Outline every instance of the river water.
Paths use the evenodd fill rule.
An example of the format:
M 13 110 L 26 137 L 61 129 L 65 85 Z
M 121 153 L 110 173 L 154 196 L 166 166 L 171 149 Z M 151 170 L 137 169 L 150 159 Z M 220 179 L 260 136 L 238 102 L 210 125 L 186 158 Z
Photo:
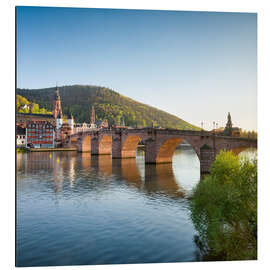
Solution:
M 190 218 L 187 196 L 200 179 L 200 167 L 198 157 L 192 149 L 189 148 L 175 151 L 172 164 L 144 165 L 144 154 L 142 150 L 138 151 L 136 159 L 111 160 L 111 156 L 92 156 L 88 153 L 64 152 L 37 152 L 17 154 L 17 228 L 16 243 L 17 251 L 16 266 L 36 266 L 69 265 L 172 262 L 196 261 L 196 246 L 193 240 L 196 233 Z

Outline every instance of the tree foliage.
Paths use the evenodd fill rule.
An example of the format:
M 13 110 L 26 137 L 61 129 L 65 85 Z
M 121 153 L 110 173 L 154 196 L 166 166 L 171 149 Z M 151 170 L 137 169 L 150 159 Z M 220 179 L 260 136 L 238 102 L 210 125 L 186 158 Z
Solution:
M 71 111 L 76 122 L 79 123 L 85 122 L 89 123 L 91 115 L 91 110 L 92 106 L 95 106 L 96 120 L 108 119 L 109 125 L 120 124 L 123 119 L 125 124 L 132 127 L 141 127 L 152 126 L 152 124 L 165 128 L 173 128 L 198 130 L 198 128 L 175 116 L 150 106 L 135 101 L 107 88 L 95 86 L 74 85 L 60 87 L 60 91 L 63 113 L 67 115 L 69 110 Z M 17 93 L 25 97 L 29 100 L 38 104 L 47 110 L 52 111 L 53 101 L 55 92 L 55 88 L 47 88 L 45 89 L 17 89 Z M 149 96 L 149 103 L 151 102 L 151 98 Z
M 26 113 L 43 114 L 50 114 L 52 113 L 48 111 L 44 108 L 40 108 L 39 106 L 40 105 L 33 102 L 28 101 L 27 98 L 24 97 L 20 95 L 16 95 L 16 104 L 17 112 L 22 113 Z
M 190 202 L 191 214 L 192 220 L 199 234 L 195 237 L 195 241 L 199 248 L 199 258 L 206 260 L 248 260 L 257 258 L 257 160 L 240 159 L 231 152 L 221 152 L 217 157 L 211 168 L 210 175 L 206 176 L 196 187 L 193 192 Z

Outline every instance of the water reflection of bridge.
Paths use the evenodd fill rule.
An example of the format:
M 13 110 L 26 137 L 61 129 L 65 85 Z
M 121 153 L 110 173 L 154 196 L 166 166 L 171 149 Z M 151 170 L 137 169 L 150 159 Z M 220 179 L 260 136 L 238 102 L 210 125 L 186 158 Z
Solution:
M 135 188 L 138 192 L 143 192 L 149 195 L 159 194 L 174 197 L 184 197 L 184 190 L 179 185 L 176 180 L 173 171 L 172 164 L 143 164 L 144 168 L 140 169 L 135 159 L 113 159 L 109 156 L 93 156 L 89 153 L 78 154 L 75 152 L 51 152 L 35 152 L 22 155 L 18 155 L 17 169 L 26 176 L 36 173 L 38 171 L 41 173 L 51 174 L 53 177 L 53 187 L 55 192 L 61 192 L 64 181 L 68 180 L 71 188 L 76 187 L 76 180 L 79 178 L 85 181 L 99 181 L 100 176 L 103 179 L 117 179 L 123 182 L 131 188 Z M 99 178 L 94 175 L 99 174 Z

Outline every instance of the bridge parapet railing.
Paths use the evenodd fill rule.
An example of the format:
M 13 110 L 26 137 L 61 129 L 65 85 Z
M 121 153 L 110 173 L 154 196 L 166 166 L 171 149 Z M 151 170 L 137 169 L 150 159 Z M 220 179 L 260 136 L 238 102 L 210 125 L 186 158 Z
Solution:
M 229 136 L 219 135 L 216 137 L 220 138 L 232 140 L 246 141 L 253 142 L 257 142 L 257 139 L 251 138 L 241 137 L 233 136 Z
M 75 124 L 73 130 L 73 134 L 77 133 L 94 131 L 92 132 L 101 132 L 108 133 L 115 132 L 120 133 L 118 132 L 127 133 L 132 133 L 151 132 L 163 134 L 174 134 L 179 135 L 183 134 L 188 135 L 199 135 L 208 136 L 215 135 L 216 137 L 223 138 L 227 138 L 243 140 L 256 141 L 258 139 L 241 137 L 231 136 L 227 136 L 223 134 L 215 133 L 213 131 L 199 130 L 188 130 L 172 129 L 152 128 L 148 127 L 144 128 L 93 128 L 89 126 L 91 125 L 81 125 Z

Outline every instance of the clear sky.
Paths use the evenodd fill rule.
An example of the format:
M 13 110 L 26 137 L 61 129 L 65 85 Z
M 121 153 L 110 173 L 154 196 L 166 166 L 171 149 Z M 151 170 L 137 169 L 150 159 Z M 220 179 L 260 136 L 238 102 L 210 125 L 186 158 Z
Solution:
M 203 121 L 205 129 L 211 129 L 215 120 L 221 126 L 225 125 L 228 111 L 232 116 L 233 125 L 244 129 L 257 130 L 257 15 L 253 13 L 231 13 L 129 10 L 68 8 L 17 7 L 17 86 L 21 88 L 43 88 L 55 86 L 57 81 L 59 85 L 84 84 L 96 85 L 108 87 L 126 96 L 169 112 L 199 127 Z

